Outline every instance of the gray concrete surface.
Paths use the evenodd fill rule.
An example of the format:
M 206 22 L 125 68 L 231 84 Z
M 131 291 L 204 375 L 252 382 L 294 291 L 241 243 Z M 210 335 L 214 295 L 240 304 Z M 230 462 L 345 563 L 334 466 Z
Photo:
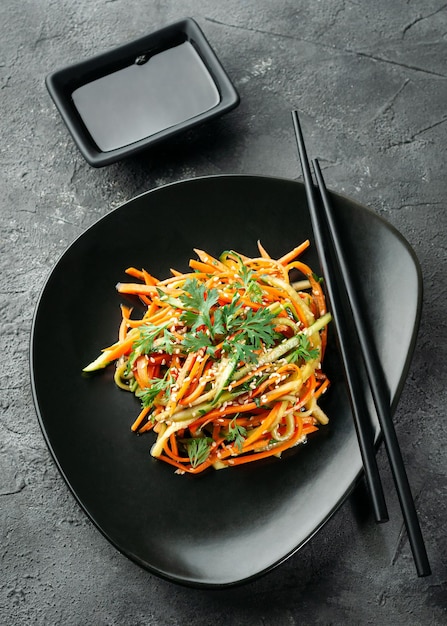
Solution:
M 1 239 L 0 484 L 0 624 L 10 625 L 253 625 L 332 624 L 440 625 L 447 623 L 446 458 L 446 379 L 447 371 L 446 312 L 447 180 L 447 5 L 441 0 L 376 0 L 332 0 L 308 2 L 301 0 L 163 0 L 2 0 L 0 7 L 0 235 Z M 322 160 L 328 186 L 365 203 L 394 224 L 412 244 L 420 260 L 425 280 L 424 311 L 413 364 L 395 419 L 433 570 L 432 577 L 417 579 L 384 451 L 378 454 L 392 521 L 377 527 L 369 515 L 361 486 L 323 529 L 299 553 L 269 575 L 244 587 L 224 592 L 190 590 L 155 578 L 118 554 L 79 510 L 51 459 L 40 432 L 31 396 L 28 366 L 29 337 L 35 302 L 49 272 L 63 250 L 98 218 L 134 195 L 168 182 L 205 174 L 249 173 L 299 177 L 289 112 L 298 107 L 311 151 Z M 44 86 L 44 76 L 52 70 L 130 40 L 186 15 L 197 19 L 241 94 L 241 107 L 211 125 L 146 155 L 96 171 L 85 163 L 68 134 Z

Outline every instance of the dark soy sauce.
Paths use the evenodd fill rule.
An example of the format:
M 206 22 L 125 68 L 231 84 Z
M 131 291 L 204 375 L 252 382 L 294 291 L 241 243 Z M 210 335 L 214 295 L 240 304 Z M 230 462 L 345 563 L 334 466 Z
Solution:
M 85 125 L 99 149 L 106 152 L 128 145 L 183 122 L 209 110 L 219 104 L 220 98 L 217 88 L 203 61 L 191 43 L 186 42 L 158 53 L 148 58 L 138 57 L 134 64 L 104 76 L 80 87 L 73 92 L 72 96 L 74 104 Z

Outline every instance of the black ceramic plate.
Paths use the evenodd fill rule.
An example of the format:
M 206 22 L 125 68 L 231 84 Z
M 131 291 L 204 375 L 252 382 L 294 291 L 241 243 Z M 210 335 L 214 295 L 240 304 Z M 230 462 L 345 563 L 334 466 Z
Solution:
M 325 367 L 333 382 L 323 404 L 331 423 L 309 439 L 308 443 L 289 452 L 282 458 L 193 477 L 176 475 L 171 467 L 150 457 L 151 435 L 137 436 L 129 430 L 140 406 L 136 399 L 113 385 L 113 367 L 92 377 L 83 377 L 80 369 L 115 339 L 121 314 L 115 284 L 127 278 L 123 270 L 129 266 L 144 267 L 159 278 L 168 276 L 170 267 L 185 271 L 194 246 L 216 255 L 229 247 L 254 256 L 258 238 L 273 256 L 279 256 L 312 235 L 303 186 L 295 181 L 261 177 L 225 176 L 202 178 L 168 185 L 139 196 L 102 218 L 71 245 L 58 262 L 41 294 L 33 325 L 31 358 L 33 393 L 42 430 L 55 461 L 72 492 L 96 526 L 123 554 L 152 572 L 177 582 L 198 586 L 221 587 L 247 581 L 273 568 L 301 547 L 343 503 L 361 473 L 361 462 L 335 343 L 331 337 Z M 345 198 L 334 196 L 337 217 L 351 262 L 351 268 L 373 330 L 395 407 L 408 368 L 420 316 L 421 284 L 419 265 L 403 236 L 374 213 Z M 314 249 L 305 252 L 305 260 L 319 271 L 316 254 Z

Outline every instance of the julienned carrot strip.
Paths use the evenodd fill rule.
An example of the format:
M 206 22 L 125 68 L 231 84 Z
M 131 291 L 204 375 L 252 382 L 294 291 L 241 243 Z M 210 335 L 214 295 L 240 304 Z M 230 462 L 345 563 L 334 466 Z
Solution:
M 125 270 L 126 274 L 144 282 L 148 284 L 156 285 L 158 281 L 149 274 L 144 269 L 140 270 L 133 267 L 130 267 Z
M 256 277 L 260 278 L 262 274 L 273 275 L 280 276 L 284 280 L 288 280 L 287 269 L 281 264 L 276 261 L 271 261 L 261 258 L 257 259 L 254 259 L 248 262 L 247 261 L 247 266 L 254 272 Z
M 302 243 L 291 251 L 279 259 L 278 258 L 278 262 L 284 265 L 288 265 L 291 261 L 295 259 L 303 253 L 310 245 L 310 241 L 307 239 Z
M 143 275 L 143 279 L 146 285 L 156 285 L 159 283 L 158 279 L 157 279 L 150 274 L 145 270 L 143 269 L 142 271 Z
M 268 300 L 271 302 L 278 302 L 283 303 L 287 302 L 285 295 L 283 291 L 270 285 L 264 284 L 262 287 L 264 293 L 268 296 Z
M 204 391 L 207 384 L 208 384 L 207 380 L 202 380 L 196 384 L 191 386 L 190 393 L 188 396 L 185 396 L 179 401 L 179 405 L 186 406 L 192 403 L 200 397 Z
M 265 304 L 261 302 L 254 302 L 249 299 L 244 297 L 240 297 L 239 300 L 243 305 L 248 307 L 256 311 L 265 306 Z M 234 291 L 227 291 L 227 292 L 219 294 L 219 304 L 227 304 L 231 303 L 233 299 L 236 292 Z
M 289 271 L 293 268 L 299 269 L 306 277 L 309 281 L 311 285 L 313 297 L 314 297 L 317 303 L 319 311 L 319 316 L 325 315 L 326 311 L 326 307 L 324 295 L 320 284 L 315 278 L 314 274 L 309 266 L 299 261 L 295 261 L 287 265 Z
M 167 279 L 158 282 L 158 286 L 162 288 L 163 286 L 176 285 L 181 285 L 188 279 L 207 279 L 209 276 L 209 274 L 203 272 L 199 273 L 200 272 L 195 272 L 187 273 L 183 274 L 177 271 L 173 276 Z
M 133 277 L 134 278 L 144 281 L 144 275 L 143 271 L 133 267 L 128 267 L 125 271 L 126 274 Z
M 326 391 L 329 386 L 330 383 L 328 379 L 325 379 L 314 392 L 314 397 L 317 399 Z
M 295 261 L 288 264 L 289 270 L 293 268 L 299 269 L 308 279 L 311 285 L 312 293 L 314 299 L 318 309 L 318 316 L 321 317 L 327 312 L 325 298 L 320 283 L 315 278 L 314 274 L 309 266 L 299 261 Z M 327 341 L 327 328 L 324 328 L 321 332 L 321 359 L 325 358 L 324 357 Z
M 123 341 L 125 338 L 127 334 L 129 317 L 133 309 L 124 305 L 121 305 L 122 319 L 120 325 L 118 337 L 119 337 L 119 341 Z
M 214 270 L 214 271 L 218 270 L 226 272 L 227 270 L 226 266 L 220 261 L 202 250 L 194 248 L 194 250 L 197 255 L 202 262 L 206 264 L 211 266 Z
M 135 340 L 137 335 L 129 331 L 123 341 L 119 341 L 103 351 L 103 355 L 107 357 L 109 363 L 111 362 L 128 353 L 129 353 Z
M 142 294 L 147 295 L 157 294 L 157 288 L 155 285 L 151 285 L 132 283 L 117 283 L 116 288 L 119 293 L 126 294 L 138 295 Z
M 158 306 L 154 303 L 151 300 L 146 311 L 142 319 L 145 321 L 149 320 L 158 310 Z
M 303 424 L 303 434 L 307 435 L 308 434 L 318 431 L 318 427 L 312 424 Z
M 151 412 L 151 407 L 143 407 L 139 415 L 132 426 L 131 429 L 140 434 L 148 431 L 153 429 L 157 424 L 155 417 L 162 410 L 158 407 Z M 151 419 L 145 423 L 144 419 L 150 414 Z M 138 424 L 137 423 L 144 410 L 145 412 Z M 137 424 L 135 428 L 132 427 Z M 146 412 L 146 408 L 148 409 Z
M 144 318 L 139 320 L 134 320 L 130 318 L 130 315 L 132 311 L 132 308 L 122 306 L 122 314 L 123 318 L 122 320 L 122 324 L 125 324 L 126 327 L 131 328 L 136 328 L 144 324 L 145 322 Z
M 208 278 L 210 274 L 215 274 L 216 272 L 216 268 L 209 264 L 191 259 L 189 263 L 190 268 L 196 270 L 208 276 Z M 223 270 L 221 270 L 222 272 L 223 274 Z
M 170 436 L 169 441 L 169 443 L 171 447 L 172 452 L 177 456 L 178 456 L 178 452 L 177 439 L 175 435 L 175 433 L 174 433 Z
M 207 363 L 209 356 L 201 350 L 198 354 L 196 359 L 190 371 L 188 384 L 181 394 L 178 394 L 178 403 L 182 405 L 186 405 L 199 395 L 198 393 L 194 394 L 199 385 L 199 381 Z M 203 389 L 206 385 L 206 378 L 203 382 L 205 383 Z M 187 391 L 189 395 L 186 395 Z
M 278 402 L 273 408 L 262 422 L 260 426 L 253 431 L 245 440 L 243 445 L 243 449 L 244 449 L 265 433 L 267 431 L 268 431 L 279 415 L 281 410 L 284 408 L 283 403 Z
M 153 429 L 157 437 L 152 455 L 176 467 L 180 473 L 199 474 L 212 465 L 219 467 L 246 463 L 281 453 L 298 442 L 302 436 L 318 429 L 317 424 L 325 424 L 328 418 L 316 403 L 330 383 L 320 369 L 320 359 L 309 359 L 299 353 L 299 334 L 307 335 L 312 348 L 320 348 L 320 357 L 326 344 L 326 327 L 329 320 L 321 286 L 309 266 L 297 259 L 310 244 L 307 240 L 278 259 L 274 259 L 258 241 L 259 257 L 251 258 L 231 250 L 216 258 L 201 250 L 195 250 L 199 260 L 190 259 L 190 271 L 182 273 L 171 268 L 171 277 L 160 281 L 144 269 L 128 268 L 126 273 L 140 283 L 118 283 L 118 293 L 137 295 L 147 308 L 140 319 L 131 318 L 132 309 L 123 304 L 118 341 L 105 350 L 85 371 L 92 371 L 120 358 L 115 379 L 117 385 L 141 395 L 146 404 L 130 428 L 140 434 Z M 299 270 L 308 280 L 307 285 L 300 283 L 300 293 L 290 283 L 289 272 Z M 238 342 L 246 347 L 238 352 L 232 346 Z M 245 336 L 244 323 L 253 325 Z M 246 364 L 244 349 L 252 355 Z M 267 323 L 274 332 L 270 340 Z
M 149 413 L 150 409 L 150 407 L 148 406 L 143 408 L 137 418 L 132 425 L 131 428 L 132 431 L 137 431 L 140 426 L 148 413 Z M 153 424 L 150 425 L 153 426 Z
M 145 322 L 149 322 L 155 325 L 161 325 L 172 317 L 172 310 L 169 308 L 159 308 L 157 307 L 155 311 L 149 316 L 145 318 Z M 154 302 L 154 306 L 156 306 L 155 304 Z
M 260 241 L 258 239 L 257 243 L 258 249 L 261 255 L 261 257 L 269 259 L 271 259 L 271 257 L 269 254 L 262 245 Z
M 189 374 L 192 367 L 198 355 L 194 353 L 189 353 L 178 374 L 175 384 L 174 390 L 168 402 L 167 409 L 166 409 L 169 416 L 172 415 L 178 402 L 186 391 L 189 383 L 185 380 Z
M 291 410 L 295 411 L 305 406 L 307 402 L 311 399 L 314 394 L 315 385 L 312 380 L 311 376 L 303 385 L 302 389 L 304 389 L 304 394 L 300 396 L 298 401 L 293 406 Z
M 147 355 L 142 355 L 136 359 L 134 366 L 133 373 L 137 381 L 140 388 L 145 389 L 149 387 L 151 383 L 151 377 L 149 376 L 148 369 L 149 361 Z

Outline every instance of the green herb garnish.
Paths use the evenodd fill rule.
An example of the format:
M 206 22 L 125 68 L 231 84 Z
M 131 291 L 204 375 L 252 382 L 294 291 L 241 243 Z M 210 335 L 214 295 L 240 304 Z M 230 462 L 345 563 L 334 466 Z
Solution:
M 240 451 L 242 451 L 243 444 L 245 440 L 247 432 L 246 428 L 237 424 L 237 416 L 235 416 L 228 426 L 228 432 L 226 436 L 226 441 L 230 442 L 234 442 Z
M 203 437 L 199 437 L 195 438 L 192 438 L 186 441 L 185 443 L 189 459 L 193 468 L 194 468 L 206 461 L 210 453 L 212 440 L 211 438 Z

